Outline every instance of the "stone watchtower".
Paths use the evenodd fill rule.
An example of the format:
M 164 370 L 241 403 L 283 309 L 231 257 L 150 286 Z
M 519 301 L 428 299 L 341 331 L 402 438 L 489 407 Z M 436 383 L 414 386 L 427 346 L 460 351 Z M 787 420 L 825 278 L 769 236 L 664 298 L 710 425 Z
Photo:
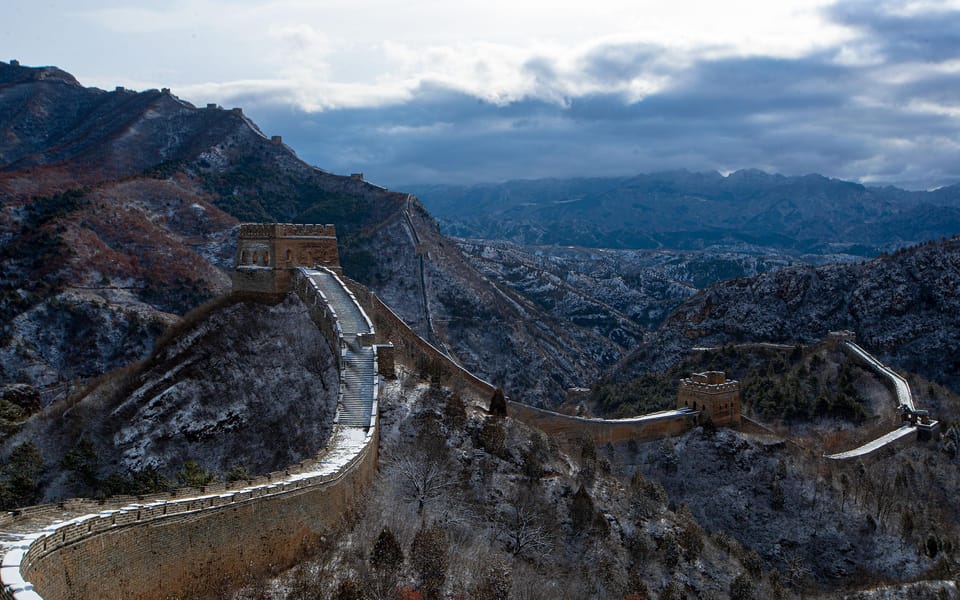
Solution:
M 727 380 L 724 371 L 709 371 L 702 373 L 694 373 L 688 378 L 682 379 L 679 383 L 677 408 L 689 408 L 702 412 L 698 421 L 703 422 L 710 420 L 715 425 L 725 425 L 738 427 L 741 421 L 740 414 L 740 389 L 739 382 L 735 380 Z
M 233 290 L 273 294 L 286 293 L 290 288 L 291 270 L 297 267 L 311 267 L 322 266 L 340 272 L 340 267 L 335 226 L 331 225 L 273 223 L 266 224 L 245 223 L 240 225 L 235 269 L 233 273 Z

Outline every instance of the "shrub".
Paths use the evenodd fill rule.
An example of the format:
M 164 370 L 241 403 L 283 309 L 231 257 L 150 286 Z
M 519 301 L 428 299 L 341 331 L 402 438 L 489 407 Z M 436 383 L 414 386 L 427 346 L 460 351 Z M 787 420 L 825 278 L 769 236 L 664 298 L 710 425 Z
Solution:
M 96 489 L 101 485 L 98 477 L 99 463 L 99 458 L 92 442 L 84 436 L 74 448 L 64 454 L 60 464 L 63 469 L 71 472 L 73 480 L 84 488 L 87 493 Z
M 448 543 L 445 531 L 439 525 L 435 524 L 431 526 L 425 526 L 418 531 L 411 546 L 410 553 L 411 561 L 421 580 L 421 588 L 427 600 L 442 597 L 442 588 L 446 577 L 448 566 Z
M 372 568 L 379 571 L 395 572 L 401 567 L 404 560 L 403 551 L 393 532 L 385 526 L 380 533 L 374 544 L 370 554 L 369 561 Z
M 493 415 L 505 417 L 507 414 L 507 405 L 505 396 L 501 388 L 496 388 L 491 399 L 489 412 Z
M 463 428 L 466 423 L 467 414 L 465 404 L 462 399 L 458 394 L 454 393 L 447 400 L 444 407 L 444 415 L 447 423 L 455 429 L 459 430 Z
M 180 471 L 176 475 L 177 481 L 179 485 L 189 487 L 202 487 L 211 483 L 214 479 L 214 475 L 199 465 L 196 461 L 188 460 Z
M 333 595 L 334 600 L 366 600 L 367 596 L 360 584 L 352 579 L 346 579 L 341 581 L 334 596 Z
M 753 600 L 755 596 L 754 586 L 750 578 L 746 574 L 742 573 L 736 576 L 732 581 L 730 585 L 730 600 Z
M 587 527 L 592 524 L 595 513 L 595 509 L 592 499 L 584 486 L 580 486 L 573 498 L 571 509 L 571 519 L 573 527 L 575 533 L 580 533 L 586 531 Z
M 34 504 L 40 499 L 40 486 L 39 479 L 47 468 L 38 448 L 34 443 L 29 442 L 18 445 L 12 452 L 7 463 L 2 469 L 3 481 L 0 490 L 0 504 L 6 509 Z

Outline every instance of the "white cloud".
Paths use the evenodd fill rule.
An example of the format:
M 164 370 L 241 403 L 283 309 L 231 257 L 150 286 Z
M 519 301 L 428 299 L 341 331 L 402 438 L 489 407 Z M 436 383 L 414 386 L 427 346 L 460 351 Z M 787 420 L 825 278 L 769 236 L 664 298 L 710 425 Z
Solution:
M 838 43 L 850 36 L 848 29 L 826 22 L 822 10 L 827 0 L 732 0 L 722 3 L 704 0 L 597 0 L 587 3 L 568 3 L 543 0 L 480 0 L 400 2 L 396 0 L 275 0 L 264 2 L 225 0 L 178 0 L 160 7 L 149 2 L 103 3 L 91 9 L 74 8 L 66 18 L 116 37 L 128 51 L 99 55 L 99 65 L 59 63 L 81 76 L 92 75 L 107 86 L 142 81 L 149 87 L 170 87 L 181 90 L 246 88 L 253 81 L 279 80 L 282 87 L 300 88 L 290 95 L 308 109 L 383 104 L 401 100 L 425 81 L 448 86 L 500 104 L 531 96 L 559 102 L 572 95 L 617 91 L 636 101 L 670 84 L 667 69 L 651 69 L 621 81 L 598 81 L 581 72 L 582 59 L 597 48 L 614 45 L 645 44 L 663 48 L 662 65 L 676 67 L 707 58 L 753 55 L 793 57 Z M 555 69 L 551 80 L 538 79 L 525 65 L 536 59 L 548 60 Z M 45 8 L 39 4 L 23 7 L 42 20 Z M 154 42 L 139 50 L 136 40 Z M 115 81 L 103 81 L 112 70 Z

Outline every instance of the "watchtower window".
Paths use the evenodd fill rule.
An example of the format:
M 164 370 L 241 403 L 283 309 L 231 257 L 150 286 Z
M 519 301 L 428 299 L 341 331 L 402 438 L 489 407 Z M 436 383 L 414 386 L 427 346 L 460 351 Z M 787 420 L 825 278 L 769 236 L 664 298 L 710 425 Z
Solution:
M 288 263 L 292 261 L 292 251 L 291 249 L 287 249 L 286 252 L 286 260 Z
M 269 265 L 269 251 L 264 251 L 264 258 L 263 256 L 264 266 Z
M 248 264 L 248 252 L 245 250 L 241 251 L 240 264 Z
M 252 255 L 252 260 L 253 264 L 259 264 L 259 253 L 255 250 Z

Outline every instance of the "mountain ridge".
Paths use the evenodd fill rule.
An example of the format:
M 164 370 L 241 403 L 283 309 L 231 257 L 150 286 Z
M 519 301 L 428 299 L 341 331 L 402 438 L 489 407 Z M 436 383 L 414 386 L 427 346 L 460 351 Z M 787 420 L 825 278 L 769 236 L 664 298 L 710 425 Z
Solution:
M 848 329 L 856 333 L 861 344 L 895 367 L 914 372 L 958 390 L 960 383 L 960 243 L 960 236 L 928 242 L 860 263 L 813 266 L 789 266 L 777 271 L 718 283 L 694 295 L 673 311 L 659 328 L 646 336 L 643 342 L 611 371 L 619 378 L 627 378 L 648 370 L 662 371 L 695 346 L 721 346 L 728 343 L 757 342 L 805 343 L 824 338 L 829 330 Z
M 751 243 L 800 252 L 830 253 L 837 247 L 851 248 L 865 257 L 960 231 L 960 184 L 928 192 L 914 192 L 891 187 L 876 188 L 815 174 L 787 176 L 747 168 L 724 176 L 716 172 L 667 171 L 625 177 L 529 180 L 471 186 L 408 186 L 439 219 L 445 232 L 460 237 L 503 239 L 523 244 L 583 245 L 588 247 L 701 249 L 713 244 Z
M 624 351 L 616 343 L 585 328 L 563 324 L 472 269 L 415 197 L 386 189 L 357 177 L 336 175 L 305 163 L 279 139 L 266 137 L 239 109 L 197 108 L 176 98 L 168 90 L 137 92 L 121 89 L 109 92 L 36 75 L 44 71 L 6 64 L 0 70 L 0 238 L 5 277 L 0 279 L 0 351 L 5 359 L 0 379 L 45 385 L 98 374 L 144 355 L 158 326 L 136 331 L 129 318 L 106 320 L 109 341 L 97 353 L 113 359 L 71 366 L 57 363 L 50 357 L 83 355 L 64 351 L 84 344 L 76 327 L 59 327 L 64 335 L 40 336 L 39 317 L 65 323 L 68 311 L 102 315 L 101 303 L 136 313 L 151 323 L 168 323 L 193 306 L 227 290 L 226 271 L 232 267 L 237 221 L 334 223 L 336 227 L 344 272 L 372 288 L 422 336 L 449 350 L 470 369 L 534 403 L 560 400 L 566 387 L 585 384 L 599 374 L 600 364 L 612 364 Z M 77 284 L 110 288 L 94 298 L 63 297 L 64 290 Z M 109 217 L 126 213 L 134 206 L 140 213 L 135 226 L 113 227 Z M 491 299 L 486 311 L 463 319 L 466 305 L 477 306 L 477 298 Z M 537 368 L 543 377 L 529 377 L 529 366 Z M 511 325 L 490 328 L 490 319 Z

